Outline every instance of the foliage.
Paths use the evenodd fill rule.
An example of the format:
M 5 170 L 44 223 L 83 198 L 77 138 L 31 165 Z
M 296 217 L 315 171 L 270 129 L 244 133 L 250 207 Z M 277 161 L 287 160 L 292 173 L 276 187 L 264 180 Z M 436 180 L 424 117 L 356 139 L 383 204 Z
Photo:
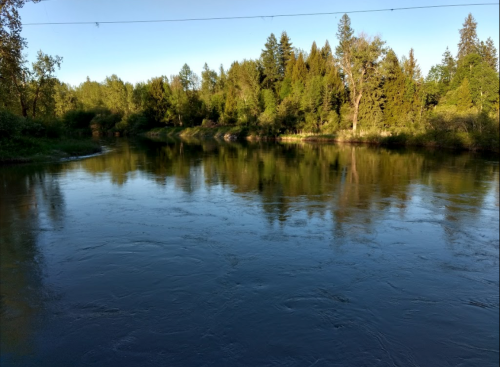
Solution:
M 64 115 L 62 119 L 64 124 L 68 130 L 90 130 L 90 123 L 95 116 L 95 112 L 91 111 L 81 110 L 71 110 Z
M 21 23 L 17 10 L 24 4 L 25 0 L 5 0 L 1 9 L 2 42 L 0 46 L 0 109 L 11 112 L 1 114 L 0 128 L 4 136 L 16 136 L 21 133 L 31 136 L 60 136 L 64 133 L 95 134 L 113 133 L 132 134 L 166 126 L 184 128 L 203 126 L 209 128 L 246 128 L 258 135 L 297 134 L 336 134 L 342 130 L 365 131 L 390 131 L 394 134 L 444 134 L 495 135 L 498 130 L 499 104 L 499 86 L 497 50 L 491 38 L 482 41 L 477 38 L 477 23 L 470 13 L 459 33 L 458 53 L 455 58 L 447 47 L 439 64 L 433 65 L 425 79 L 421 74 L 413 49 L 400 58 L 378 37 L 355 33 L 347 13 L 342 17 L 337 28 L 338 45 L 333 52 L 328 41 L 320 48 L 314 41 L 308 53 L 294 48 L 286 31 L 278 39 L 273 33 L 268 37 L 258 60 L 234 61 L 227 70 L 221 65 L 216 71 L 205 64 L 200 77 L 185 63 L 176 75 L 156 77 L 133 85 L 113 74 L 100 83 L 89 78 L 77 86 L 71 86 L 56 79 L 54 74 L 63 59 L 39 52 L 36 62 L 30 68 L 21 54 L 27 42 L 21 37 Z M 487 141 L 475 139 L 474 144 Z M 25 117 L 18 120 L 14 115 Z
M 25 119 L 9 112 L 0 110 L 0 139 L 6 139 L 14 137 L 19 135 L 25 122 Z

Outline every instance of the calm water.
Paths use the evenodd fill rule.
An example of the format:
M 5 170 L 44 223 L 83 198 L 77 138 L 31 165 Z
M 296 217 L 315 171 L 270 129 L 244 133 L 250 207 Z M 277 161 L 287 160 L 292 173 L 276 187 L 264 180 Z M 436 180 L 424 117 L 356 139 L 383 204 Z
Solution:
M 162 143 L 118 140 L 109 143 L 113 151 L 93 158 L 48 165 L 0 167 L 1 366 L 474 366 L 499 366 L 499 183 L 498 157 L 414 151 L 395 151 L 359 146 L 293 144 Z

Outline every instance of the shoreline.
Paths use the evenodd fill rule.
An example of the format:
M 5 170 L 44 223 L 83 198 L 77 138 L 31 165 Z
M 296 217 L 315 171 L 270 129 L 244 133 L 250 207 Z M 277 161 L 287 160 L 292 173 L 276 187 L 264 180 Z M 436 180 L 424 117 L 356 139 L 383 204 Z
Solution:
M 416 133 L 408 132 L 391 133 L 387 131 L 359 131 L 355 133 L 350 130 L 343 130 L 331 135 L 313 134 L 285 134 L 274 136 L 263 135 L 244 127 L 233 127 L 224 126 L 220 127 L 169 127 L 159 128 L 146 132 L 145 136 L 151 138 L 190 138 L 223 140 L 229 142 L 241 140 L 256 141 L 306 142 L 338 143 L 361 144 L 390 147 L 414 147 L 434 149 L 439 148 L 450 150 L 483 151 L 493 153 L 499 153 L 499 142 L 497 136 L 488 136 L 470 133 L 458 133 L 442 131 L 431 131 Z
M 33 163 L 37 163 L 54 162 L 75 159 L 103 153 L 102 145 L 90 139 L 80 139 L 70 138 L 64 139 L 30 138 L 23 137 L 6 141 L 0 141 L 0 166 Z M 17 152 L 12 155 L 11 152 Z

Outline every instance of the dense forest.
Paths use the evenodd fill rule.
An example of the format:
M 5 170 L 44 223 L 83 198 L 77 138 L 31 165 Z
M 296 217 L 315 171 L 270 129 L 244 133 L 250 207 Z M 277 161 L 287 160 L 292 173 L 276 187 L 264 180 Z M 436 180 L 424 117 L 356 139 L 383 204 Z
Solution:
M 477 23 L 471 14 L 466 18 L 458 35 L 458 52 L 455 57 L 447 47 L 440 62 L 431 68 L 427 76 L 422 75 L 413 49 L 401 58 L 381 39 L 364 34 L 356 35 L 347 13 L 341 19 L 336 33 L 338 45 L 333 49 L 328 42 L 320 47 L 314 42 L 308 52 L 296 49 L 285 31 L 277 38 L 273 33 L 268 37 L 259 59 L 236 61 L 226 70 L 222 65 L 215 71 L 205 64 L 200 78 L 186 63 L 176 76 L 161 76 L 133 85 L 112 74 L 100 83 L 89 78 L 78 86 L 72 86 L 57 79 L 55 73 L 62 63 L 62 57 L 47 55 L 39 51 L 35 62 L 29 65 L 22 52 L 28 43 L 21 36 L 22 24 L 17 10 L 26 0 L 6 0 L 1 10 L 0 87 L 0 134 L 7 136 L 21 133 L 57 135 L 64 131 L 133 134 L 164 126 L 192 127 L 241 126 L 267 136 L 302 133 L 333 134 L 341 130 L 418 133 L 436 131 L 499 137 L 499 82 L 497 50 L 491 38 L 479 40 L 476 31 Z

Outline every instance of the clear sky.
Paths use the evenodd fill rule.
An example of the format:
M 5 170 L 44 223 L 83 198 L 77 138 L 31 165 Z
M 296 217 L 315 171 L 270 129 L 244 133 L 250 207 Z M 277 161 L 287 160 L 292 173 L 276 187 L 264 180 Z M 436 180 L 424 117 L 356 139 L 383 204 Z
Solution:
M 340 15 L 321 16 L 165 23 L 110 24 L 90 25 L 64 25 L 24 26 L 22 35 L 28 39 L 28 59 L 32 61 L 38 50 L 63 57 L 63 63 L 57 75 L 60 80 L 77 86 L 87 78 L 101 82 L 107 76 L 117 74 L 122 80 L 134 83 L 147 80 L 156 76 L 177 74 L 185 62 L 199 75 L 205 62 L 213 69 L 218 69 L 222 63 L 227 70 L 233 61 L 258 58 L 268 36 L 273 32 L 278 38 L 282 31 L 286 31 L 295 47 L 309 51 L 313 40 L 321 47 L 328 39 L 333 49 L 337 44 L 336 33 Z M 36 4 L 27 3 L 20 12 L 23 23 L 88 21 L 147 20 L 261 15 L 348 11 L 444 4 L 459 4 L 493 2 L 498 0 L 356 0 L 346 1 L 322 0 L 189 0 L 46 0 Z M 411 47 L 425 76 L 431 66 L 439 62 L 447 46 L 456 55 L 460 28 L 470 11 L 478 23 L 477 32 L 481 41 L 491 37 L 499 49 L 499 6 L 482 6 L 350 14 L 351 24 L 355 31 L 379 36 L 400 56 L 407 55 Z

